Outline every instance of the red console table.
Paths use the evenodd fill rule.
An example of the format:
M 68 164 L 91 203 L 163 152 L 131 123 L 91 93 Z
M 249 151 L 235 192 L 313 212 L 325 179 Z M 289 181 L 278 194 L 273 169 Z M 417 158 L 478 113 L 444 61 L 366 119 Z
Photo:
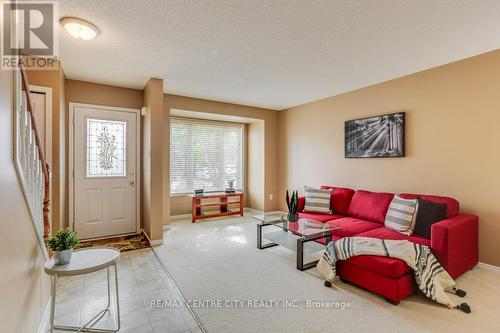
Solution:
M 208 193 L 201 196 L 191 195 L 192 199 L 192 223 L 196 223 L 196 220 L 217 217 L 235 215 L 243 216 L 243 192 L 237 192 L 233 194 L 227 194 L 223 191 L 218 193 Z M 203 207 L 215 207 L 215 210 L 204 210 Z M 204 200 L 209 202 L 203 202 Z

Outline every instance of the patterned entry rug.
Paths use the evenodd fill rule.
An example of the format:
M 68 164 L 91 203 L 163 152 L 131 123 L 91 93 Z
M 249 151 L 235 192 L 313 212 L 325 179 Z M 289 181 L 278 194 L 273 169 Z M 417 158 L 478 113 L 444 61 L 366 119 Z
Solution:
M 123 252 L 141 249 L 150 248 L 149 242 L 145 235 L 143 233 L 136 235 L 122 236 L 96 240 L 86 241 L 81 241 L 78 248 L 101 247 L 113 247 Z

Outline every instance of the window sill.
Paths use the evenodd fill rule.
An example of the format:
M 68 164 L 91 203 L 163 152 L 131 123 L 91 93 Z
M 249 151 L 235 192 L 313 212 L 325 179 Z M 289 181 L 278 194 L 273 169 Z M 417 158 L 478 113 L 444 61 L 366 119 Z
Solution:
M 187 197 L 192 195 L 194 193 L 170 193 L 170 197 L 172 198 L 183 197 Z M 220 192 L 224 192 L 224 190 L 220 190 L 222 191 L 213 191 L 205 192 L 205 194 L 215 193 Z M 237 192 L 245 192 L 245 190 L 243 189 L 236 189 Z

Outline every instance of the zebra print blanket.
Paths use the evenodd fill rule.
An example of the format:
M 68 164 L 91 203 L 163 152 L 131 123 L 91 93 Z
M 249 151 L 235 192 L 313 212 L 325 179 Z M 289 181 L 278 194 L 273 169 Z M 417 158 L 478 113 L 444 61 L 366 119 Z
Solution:
M 453 303 L 446 293 L 453 293 L 461 297 L 465 296 L 465 292 L 459 289 L 455 288 L 455 282 L 443 268 L 431 252 L 429 247 L 413 243 L 406 240 L 382 240 L 374 238 L 362 237 L 346 237 L 337 241 L 331 242 L 327 245 L 323 255 L 317 265 L 317 267 L 327 281 L 332 282 L 336 274 L 336 267 L 335 265 L 337 260 L 345 260 L 353 256 L 362 255 L 371 255 L 384 256 L 401 259 L 414 271 L 416 283 L 421 291 L 430 299 L 451 308 L 457 308 L 469 314 L 471 308 L 465 303 L 458 304 Z

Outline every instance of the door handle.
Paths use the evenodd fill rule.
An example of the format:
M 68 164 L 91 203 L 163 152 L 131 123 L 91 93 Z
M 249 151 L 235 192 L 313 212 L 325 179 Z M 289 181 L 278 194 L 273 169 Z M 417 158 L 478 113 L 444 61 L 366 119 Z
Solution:
M 134 185 L 135 184 L 135 180 L 130 180 L 129 183 L 130 185 Z

